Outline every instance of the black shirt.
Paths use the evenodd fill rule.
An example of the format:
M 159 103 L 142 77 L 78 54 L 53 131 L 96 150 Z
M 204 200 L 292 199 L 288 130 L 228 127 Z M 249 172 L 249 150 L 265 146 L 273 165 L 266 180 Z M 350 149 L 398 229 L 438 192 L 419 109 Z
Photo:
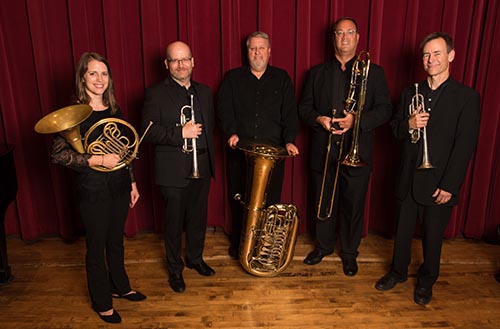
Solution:
M 258 141 L 275 145 L 283 146 L 287 143 L 293 143 L 299 131 L 299 126 L 294 89 L 291 80 L 286 71 L 269 65 L 260 79 L 251 73 L 250 67 L 245 66 L 229 71 L 225 77 L 218 94 L 218 116 L 222 129 L 226 136 L 237 134 L 241 141 Z

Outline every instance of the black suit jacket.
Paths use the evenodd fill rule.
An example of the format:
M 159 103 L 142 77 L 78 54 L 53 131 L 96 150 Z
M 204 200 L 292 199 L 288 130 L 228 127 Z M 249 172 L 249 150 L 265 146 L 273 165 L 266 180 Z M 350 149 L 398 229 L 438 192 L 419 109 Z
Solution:
M 183 153 L 182 148 L 184 141 L 180 124 L 180 109 L 186 104 L 180 102 L 175 92 L 178 87 L 173 79 L 167 78 L 162 82 L 145 90 L 145 100 L 142 115 L 142 131 L 151 120 L 152 125 L 144 140 L 155 144 L 155 177 L 157 185 L 172 187 L 185 187 L 188 182 L 187 177 L 191 174 L 193 162 L 192 155 Z M 195 90 L 195 97 L 198 97 L 201 108 L 195 108 L 195 118 L 201 115 L 204 126 L 204 133 L 198 138 L 205 138 L 209 157 L 210 168 L 199 166 L 200 174 L 204 177 L 214 177 L 214 143 L 213 139 L 214 119 L 214 108 L 212 92 L 208 86 L 192 81 L 190 82 Z
M 323 172 L 329 134 L 324 128 L 315 121 L 319 115 L 330 116 L 334 100 L 332 98 L 334 86 L 333 75 L 334 70 L 339 70 L 340 63 L 336 60 L 313 67 L 310 71 L 304 88 L 299 110 L 299 115 L 302 121 L 312 127 L 311 144 L 310 152 L 311 156 L 310 164 L 312 169 Z M 389 120 L 392 114 L 392 106 L 387 82 L 382 67 L 372 63 L 369 70 L 366 94 L 365 106 L 362 112 L 360 124 L 359 147 L 359 154 L 362 160 L 368 163 L 369 167 L 362 169 L 349 167 L 347 170 L 352 174 L 369 171 L 371 167 L 373 142 L 373 129 L 383 124 Z M 352 137 L 352 129 L 347 132 L 344 147 L 344 154 L 349 153 Z M 354 59 L 348 63 L 347 69 L 351 70 Z M 345 101 L 347 93 L 342 96 Z M 344 111 L 340 107 L 339 112 Z
M 466 174 L 469 163 L 478 138 L 480 119 L 480 97 L 476 91 L 459 83 L 451 78 L 449 78 L 446 85 L 433 108 L 430 117 L 427 128 L 427 137 L 429 160 L 437 168 L 421 170 L 416 169 L 422 161 L 422 136 L 418 143 L 412 145 L 410 138 L 408 121 L 409 115 L 408 107 L 412 97 L 415 93 L 415 87 L 410 87 L 403 91 L 398 111 L 391 122 L 394 136 L 401 141 L 402 152 L 396 188 L 396 196 L 401 200 L 405 198 L 412 187 L 413 196 L 418 203 L 429 206 L 436 205 L 432 196 L 437 187 L 453 194 L 447 205 L 452 206 L 458 204 L 459 191 Z M 420 85 L 428 83 L 424 81 Z

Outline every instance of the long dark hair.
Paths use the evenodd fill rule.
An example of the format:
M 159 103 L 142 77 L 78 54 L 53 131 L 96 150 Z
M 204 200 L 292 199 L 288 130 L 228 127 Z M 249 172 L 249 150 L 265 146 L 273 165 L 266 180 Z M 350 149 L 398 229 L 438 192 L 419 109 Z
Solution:
M 110 66 L 106 58 L 99 54 L 94 52 L 87 52 L 82 54 L 78 62 L 76 70 L 75 81 L 75 87 L 76 99 L 77 103 L 84 104 L 89 104 L 91 99 L 90 98 L 86 91 L 84 80 L 84 76 L 88 69 L 88 63 L 93 60 L 104 63 L 108 71 L 108 86 L 106 90 L 103 95 L 103 105 L 107 106 L 111 109 L 111 113 L 115 113 L 117 110 L 117 106 L 114 94 L 114 85 L 111 71 Z

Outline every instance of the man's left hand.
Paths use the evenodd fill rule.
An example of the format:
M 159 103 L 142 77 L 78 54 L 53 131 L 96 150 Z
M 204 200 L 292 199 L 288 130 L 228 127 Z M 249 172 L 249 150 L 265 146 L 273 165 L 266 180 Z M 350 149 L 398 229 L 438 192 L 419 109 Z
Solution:
M 341 135 L 343 134 L 353 127 L 354 123 L 354 115 L 344 110 L 345 117 L 341 118 L 334 118 L 332 119 L 332 123 L 337 123 L 338 125 L 341 129 L 339 130 L 334 130 L 332 133 L 336 135 Z
M 452 194 L 444 190 L 437 188 L 433 195 L 432 195 L 435 199 L 435 203 L 436 203 L 440 205 L 444 204 L 450 201 Z

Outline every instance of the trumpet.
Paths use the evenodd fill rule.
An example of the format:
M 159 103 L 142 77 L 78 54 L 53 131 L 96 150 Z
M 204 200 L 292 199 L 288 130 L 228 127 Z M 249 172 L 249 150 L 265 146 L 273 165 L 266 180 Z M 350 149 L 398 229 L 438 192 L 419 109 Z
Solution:
M 193 163 L 192 172 L 188 178 L 193 179 L 197 179 L 201 178 L 198 167 L 197 148 L 196 138 L 185 138 L 184 143 L 182 147 L 182 151 L 187 154 L 193 153 Z M 186 105 L 181 108 L 180 113 L 180 126 L 184 127 L 184 126 L 188 121 L 184 112 L 186 109 L 190 110 L 191 121 L 193 125 L 196 123 L 193 102 L 194 104 L 194 96 L 192 93 L 190 96 L 190 105 Z M 189 141 L 192 143 L 189 145 Z
M 426 131 L 426 127 L 421 128 L 412 130 L 410 138 L 411 143 L 417 143 L 420 139 L 422 137 L 423 150 L 422 155 L 422 162 L 417 169 L 430 169 L 435 168 L 431 163 L 429 158 L 428 149 L 428 144 Z M 418 93 L 418 83 L 415 83 L 415 95 L 413 96 L 409 106 L 409 116 L 425 111 L 425 104 L 423 95 Z

